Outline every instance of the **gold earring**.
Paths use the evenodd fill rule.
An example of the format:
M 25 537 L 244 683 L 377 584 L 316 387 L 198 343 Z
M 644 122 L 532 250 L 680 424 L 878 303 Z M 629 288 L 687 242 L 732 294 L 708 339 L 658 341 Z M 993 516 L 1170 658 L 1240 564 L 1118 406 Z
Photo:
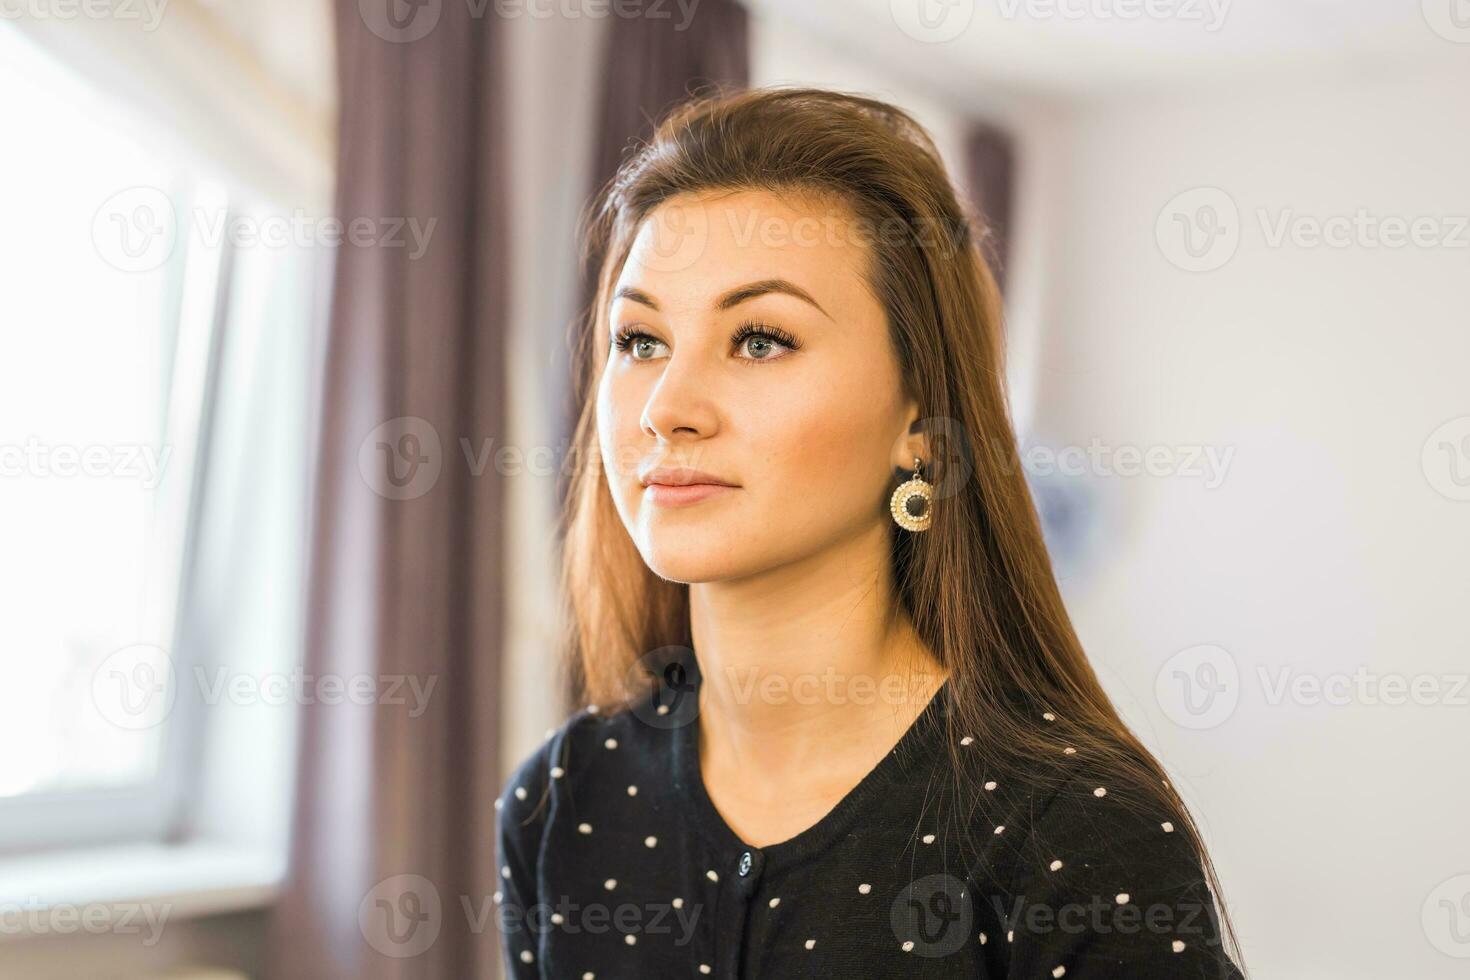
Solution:
M 933 485 L 922 478 L 922 460 L 916 456 L 914 463 L 914 474 L 910 479 L 900 484 L 894 491 L 890 500 L 890 510 L 895 523 L 912 532 L 920 532 L 928 529 L 932 524 Z

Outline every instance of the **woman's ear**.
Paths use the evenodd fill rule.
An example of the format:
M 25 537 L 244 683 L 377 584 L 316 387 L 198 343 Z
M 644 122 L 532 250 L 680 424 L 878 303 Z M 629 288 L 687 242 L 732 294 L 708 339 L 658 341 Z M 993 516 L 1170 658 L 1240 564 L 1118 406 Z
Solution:
M 907 472 L 913 470 L 916 456 L 927 464 L 930 460 L 928 438 L 919 415 L 919 408 L 917 402 L 911 400 L 906 403 L 904 413 L 905 422 L 903 433 L 895 442 L 892 462 L 895 469 Z

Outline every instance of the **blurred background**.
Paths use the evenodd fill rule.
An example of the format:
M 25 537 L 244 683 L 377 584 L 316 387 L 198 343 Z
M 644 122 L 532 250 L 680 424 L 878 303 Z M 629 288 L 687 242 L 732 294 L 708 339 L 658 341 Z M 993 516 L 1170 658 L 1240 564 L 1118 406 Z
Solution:
M 575 231 L 582 207 L 664 108 L 699 87 L 811 83 L 896 101 L 929 128 L 1005 282 L 1010 393 L 1024 457 L 1072 616 L 1109 691 L 1197 812 L 1257 978 L 1461 977 L 1470 974 L 1470 639 L 1470 308 L 1470 2 L 1451 0 L 0 0 L 0 667 L 0 978 L 495 978 L 493 801 L 509 772 L 577 702 L 555 654 L 559 631 L 554 528 L 576 397 L 566 338 L 588 295 Z

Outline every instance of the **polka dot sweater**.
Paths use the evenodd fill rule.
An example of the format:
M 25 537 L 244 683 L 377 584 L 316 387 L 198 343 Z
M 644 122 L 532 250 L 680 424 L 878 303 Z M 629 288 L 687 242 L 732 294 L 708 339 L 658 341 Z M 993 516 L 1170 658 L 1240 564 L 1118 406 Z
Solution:
M 819 822 L 784 842 L 749 847 L 725 822 L 704 790 L 698 759 L 697 697 L 692 688 L 675 700 L 652 692 L 618 713 L 583 708 L 518 765 L 497 802 L 497 920 L 509 978 L 642 980 L 705 976 L 739 980 L 778 978 L 1238 978 L 1242 975 L 1221 949 L 1214 906 L 1193 851 L 1168 818 L 1126 808 L 1104 783 L 1080 775 L 1044 789 L 985 781 L 967 847 L 944 804 L 946 682 L 889 753 Z

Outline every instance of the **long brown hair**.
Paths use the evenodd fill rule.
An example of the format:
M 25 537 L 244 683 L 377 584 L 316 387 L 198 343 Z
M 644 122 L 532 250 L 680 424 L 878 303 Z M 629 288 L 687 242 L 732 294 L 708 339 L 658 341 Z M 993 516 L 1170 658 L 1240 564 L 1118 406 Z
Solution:
M 605 338 L 609 299 L 640 225 L 653 209 L 676 194 L 745 188 L 813 194 L 841 201 L 870 230 L 872 287 L 885 309 L 905 389 L 919 403 L 934 458 L 924 475 L 938 487 L 930 528 L 916 535 L 890 522 L 892 565 L 897 595 L 920 637 L 950 674 L 949 735 L 968 734 L 985 747 L 987 773 L 1018 773 L 1031 782 L 1060 781 L 1081 771 L 1108 778 L 1126 803 L 1172 814 L 1219 896 L 1218 879 L 1196 825 L 1162 767 L 1122 721 L 1084 654 L 1060 595 L 1019 458 L 1005 390 L 1002 298 L 983 252 L 983 226 L 961 204 L 930 136 L 910 115 L 889 104 L 852 94 L 802 87 L 776 87 L 727 93 L 716 90 L 685 101 L 663 118 L 653 135 L 601 190 L 583 220 L 584 260 L 597 272 L 596 292 L 574 342 L 580 404 L 562 528 L 566 652 L 576 699 L 619 711 L 636 694 L 627 680 L 650 651 L 691 644 L 688 585 L 662 579 L 647 567 L 618 516 L 600 459 L 594 392 L 609 350 Z M 959 800 L 979 800 L 973 757 L 948 741 Z M 1232 950 L 1239 947 L 1223 901 L 1218 907 Z

